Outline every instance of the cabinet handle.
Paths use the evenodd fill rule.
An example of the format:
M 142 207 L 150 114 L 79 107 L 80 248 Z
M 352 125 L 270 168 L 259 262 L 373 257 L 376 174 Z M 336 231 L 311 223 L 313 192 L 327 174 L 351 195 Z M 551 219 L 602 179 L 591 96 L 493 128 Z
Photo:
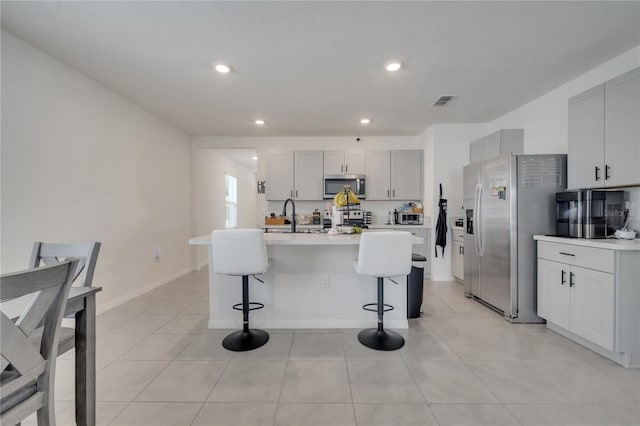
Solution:
M 570 278 L 569 276 L 570 280 L 570 287 L 571 287 L 575 286 L 574 279 L 574 275 L 576 275 L 572 272 L 570 272 Z
M 569 256 L 575 257 L 575 254 L 562 252 L 559 252 L 559 254 Z
M 298 196 L 298 190 L 296 190 L 295 193 L 296 199 Z
M 290 190 L 290 196 L 293 197 L 293 190 Z
M 395 189 L 394 188 L 392 192 L 394 199 L 395 197 Z
M 387 197 L 390 197 L 390 190 L 387 190 Z
M 565 274 L 566 273 L 563 269 L 561 272 L 561 285 L 564 285 L 566 283 Z
M 609 172 L 610 166 L 606 165 L 605 166 L 605 180 L 608 180 L 610 177 Z
M 344 171 L 344 165 L 341 165 L 341 173 L 345 172 Z
M 345 173 L 349 172 L 348 171 L 348 165 L 349 164 L 345 165 Z
M 600 180 L 599 171 L 600 173 L 600 168 L 596 166 L 595 169 L 595 180 L 598 181 Z
M 462 255 L 464 255 L 464 247 L 463 246 L 461 247 L 462 251 Z

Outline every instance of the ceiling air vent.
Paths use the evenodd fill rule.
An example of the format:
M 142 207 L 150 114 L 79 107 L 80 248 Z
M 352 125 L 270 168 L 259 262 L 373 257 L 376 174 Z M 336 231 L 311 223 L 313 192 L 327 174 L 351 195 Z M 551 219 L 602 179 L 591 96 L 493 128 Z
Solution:
M 441 95 L 433 104 L 433 106 L 443 106 L 445 105 L 455 97 L 455 95 Z

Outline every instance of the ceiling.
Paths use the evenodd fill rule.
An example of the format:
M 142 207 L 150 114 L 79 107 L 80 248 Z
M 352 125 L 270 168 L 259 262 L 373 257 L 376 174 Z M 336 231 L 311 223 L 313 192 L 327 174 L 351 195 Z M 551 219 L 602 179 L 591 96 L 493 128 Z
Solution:
M 604 62 L 640 44 L 640 2 L 393 2 L 91 2 L 1 2 L 2 28 L 32 44 L 193 136 L 332 136 L 417 135 L 432 123 L 485 122 L 496 118 Z M 224 76 L 213 72 L 211 63 L 220 61 L 231 63 L 234 71 Z M 383 69 L 389 59 L 400 59 L 406 68 L 391 75 Z M 431 106 L 438 96 L 447 94 L 457 95 L 448 105 L 439 108 Z M 259 117 L 268 122 L 259 128 L 252 122 Z M 361 126 L 360 117 L 370 117 L 371 125 Z

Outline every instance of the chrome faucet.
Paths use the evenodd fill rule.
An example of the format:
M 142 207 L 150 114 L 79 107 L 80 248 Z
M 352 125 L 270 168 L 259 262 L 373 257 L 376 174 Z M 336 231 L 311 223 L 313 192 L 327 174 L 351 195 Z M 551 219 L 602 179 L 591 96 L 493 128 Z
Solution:
M 283 208 L 282 217 L 286 217 L 287 208 L 287 204 L 291 201 L 292 209 L 291 228 L 291 232 L 294 233 L 296 232 L 296 214 L 295 203 L 293 199 L 290 198 L 285 201 Z

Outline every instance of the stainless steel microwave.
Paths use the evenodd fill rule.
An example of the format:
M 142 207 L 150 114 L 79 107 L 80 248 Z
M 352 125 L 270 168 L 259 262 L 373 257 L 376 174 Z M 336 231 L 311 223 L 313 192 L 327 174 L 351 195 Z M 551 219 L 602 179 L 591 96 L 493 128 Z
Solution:
M 333 199 L 336 194 L 344 190 L 345 185 L 350 185 L 353 193 L 360 199 L 366 199 L 366 194 L 365 175 L 325 175 L 323 180 L 324 192 L 324 199 Z

